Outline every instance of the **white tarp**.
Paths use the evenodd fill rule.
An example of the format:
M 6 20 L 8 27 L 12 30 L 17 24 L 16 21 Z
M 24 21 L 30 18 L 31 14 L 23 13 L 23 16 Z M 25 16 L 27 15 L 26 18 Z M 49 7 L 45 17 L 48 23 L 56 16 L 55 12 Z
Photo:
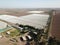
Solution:
M 7 24 L 4 22 L 0 21 L 0 29 L 6 28 Z
M 18 21 L 18 17 L 9 15 L 0 15 L 0 19 L 13 23 L 17 23 Z
M 20 23 L 22 24 L 29 25 L 33 26 L 37 28 L 44 28 L 42 27 L 46 26 L 49 16 L 50 15 L 44 14 L 31 14 L 29 15 L 20 17 L 19 20 L 20 18 Z
M 18 17 L 7 15 L 0 15 L 0 19 L 7 21 L 7 22 L 16 23 L 18 22 Z M 3 29 L 7 27 L 7 23 L 4 22 L 0 20 L 0 29 Z
M 31 15 L 27 15 L 19 17 L 7 15 L 0 15 L 0 19 L 7 21 L 7 22 L 16 23 L 27 25 L 33 26 L 37 28 L 44 28 L 42 27 L 46 26 L 49 16 L 50 15 L 44 14 L 29 14 Z M 2 23 L 2 25 L 3 25 L 3 24 Z M 0 26 L 1 26 L 1 25 L 0 24 Z
M 29 11 L 26 13 L 44 13 L 44 11 Z

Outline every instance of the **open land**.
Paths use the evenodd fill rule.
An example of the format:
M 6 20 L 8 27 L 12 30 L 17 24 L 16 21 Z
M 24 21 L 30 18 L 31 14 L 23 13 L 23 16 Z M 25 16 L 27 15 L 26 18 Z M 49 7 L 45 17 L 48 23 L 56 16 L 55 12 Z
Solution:
M 60 37 L 60 11 L 58 10 L 57 9 L 56 14 L 57 15 L 53 16 L 53 23 L 51 32 L 53 36 L 55 36 L 59 41 Z M 33 10 L 31 9 L 1 9 L 0 12 L 0 14 L 6 14 L 16 16 L 24 16 L 29 14 L 25 13 L 29 11 L 29 10 Z M 23 45 L 26 43 L 24 41 L 24 43 L 20 41 L 18 37 L 17 36 L 18 43 L 16 44 L 13 42 L 13 43 L 9 41 L 10 40 L 5 37 L 1 38 L 3 39 L 0 39 L 0 45 Z M 41 10 L 39 9 L 33 9 L 36 10 Z

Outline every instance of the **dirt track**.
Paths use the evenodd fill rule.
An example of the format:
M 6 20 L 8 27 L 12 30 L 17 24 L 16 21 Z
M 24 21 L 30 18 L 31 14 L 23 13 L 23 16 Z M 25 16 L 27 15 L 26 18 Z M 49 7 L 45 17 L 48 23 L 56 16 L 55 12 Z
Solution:
M 54 36 L 58 39 L 60 39 L 60 11 L 57 11 L 55 17 L 54 15 L 53 20 L 52 31 L 51 32 L 53 36 Z

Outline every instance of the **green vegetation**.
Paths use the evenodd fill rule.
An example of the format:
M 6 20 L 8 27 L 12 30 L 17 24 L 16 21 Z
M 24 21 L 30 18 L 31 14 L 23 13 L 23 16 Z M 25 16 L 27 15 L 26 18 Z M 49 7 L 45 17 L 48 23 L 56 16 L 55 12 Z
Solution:
M 15 37 L 13 36 L 17 36 L 21 33 L 20 32 L 19 30 L 15 30 L 11 32 L 10 36 Z
M 4 32 L 3 31 L 3 35 L 7 37 L 7 38 L 11 37 L 20 36 L 20 30 L 18 30 L 14 28 L 11 28 L 13 29 L 8 30 Z M 9 34 L 7 34 L 8 31 L 11 33 Z
M 56 41 L 54 38 L 49 40 L 48 38 L 46 40 L 46 36 L 47 37 L 49 36 L 47 35 L 48 33 L 49 32 L 44 33 L 44 29 L 36 29 L 35 27 L 29 26 L 24 26 L 23 24 L 24 28 L 23 26 L 24 30 L 23 28 L 22 33 L 21 31 L 14 28 L 15 29 L 7 30 L 11 33 L 10 34 L 6 34 L 7 31 L 4 32 L 4 34 L 8 37 L 12 37 L 12 41 L 17 42 L 19 41 L 14 37 L 22 35 L 30 31 L 32 33 L 30 33 L 32 38 L 33 38 L 34 43 L 37 45 L 46 45 L 47 42 L 48 44 L 49 45 L 58 45 L 58 42 L 60 45 L 60 42 Z M 37 32 L 37 35 L 33 34 L 33 32 Z M 40 38 L 43 36 L 43 39 Z M 42 42 L 39 41 L 43 40 L 42 41 Z M 51 41 L 52 39 L 52 43 Z M 47 30 L 48 30 L 48 29 L 47 28 Z M 47 40 L 49 41 L 46 41 Z M 32 42 L 32 41 L 31 40 L 31 42 Z M 15 45 L 15 44 L 14 43 L 14 45 Z

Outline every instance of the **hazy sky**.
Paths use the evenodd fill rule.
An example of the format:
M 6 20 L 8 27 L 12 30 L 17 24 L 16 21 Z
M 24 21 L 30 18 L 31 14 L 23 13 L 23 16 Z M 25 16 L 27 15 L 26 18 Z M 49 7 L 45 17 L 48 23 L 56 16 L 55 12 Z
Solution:
M 60 8 L 60 0 L 0 0 L 0 8 Z

